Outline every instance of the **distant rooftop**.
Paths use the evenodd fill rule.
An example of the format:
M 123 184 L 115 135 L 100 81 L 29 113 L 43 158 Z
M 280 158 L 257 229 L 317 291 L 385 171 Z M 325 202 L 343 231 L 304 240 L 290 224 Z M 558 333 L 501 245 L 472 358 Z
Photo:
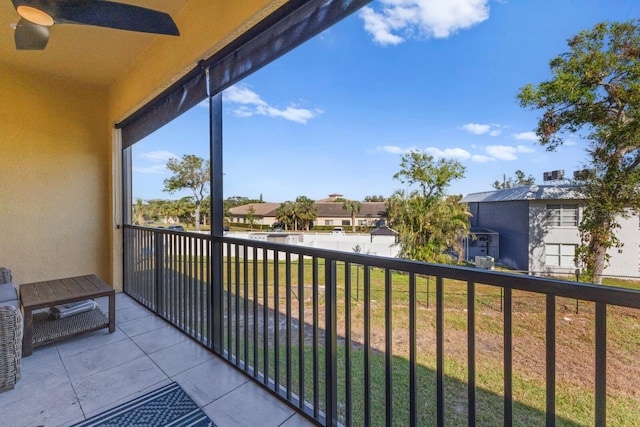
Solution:
M 253 214 L 257 217 L 275 217 L 277 214 L 277 210 L 281 205 L 281 203 L 252 203 L 239 206 L 229 209 L 230 215 L 239 216 L 246 216 L 249 212 L 250 207 L 253 206 Z M 325 199 L 314 202 L 317 208 L 318 217 L 334 217 L 338 218 L 342 217 L 347 218 L 351 218 L 351 213 L 347 210 L 343 208 L 343 202 L 329 201 Z M 373 218 L 384 217 L 386 210 L 386 202 L 361 202 L 361 206 L 360 211 L 356 213 L 357 218 L 369 217 Z
M 506 189 L 475 193 L 468 194 L 462 198 L 461 202 L 467 203 L 482 202 L 495 202 L 506 201 L 529 200 L 578 200 L 583 198 L 576 185 L 568 184 L 560 184 L 556 185 L 531 185 Z

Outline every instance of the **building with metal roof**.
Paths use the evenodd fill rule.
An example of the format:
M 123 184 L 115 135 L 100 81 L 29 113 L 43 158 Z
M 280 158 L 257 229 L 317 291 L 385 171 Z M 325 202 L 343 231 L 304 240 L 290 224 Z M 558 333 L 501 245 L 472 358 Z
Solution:
M 505 266 L 534 274 L 559 274 L 575 276 L 576 272 L 575 254 L 580 241 L 578 226 L 582 216 L 584 199 L 577 186 L 568 184 L 557 184 L 553 185 L 534 185 L 476 193 L 467 195 L 460 201 L 468 204 L 471 215 L 471 228 L 481 227 L 495 230 L 499 235 L 499 257 L 496 261 Z M 639 277 L 640 243 L 640 234 L 639 219 L 636 214 L 629 217 L 617 219 L 621 227 L 615 231 L 623 246 L 620 252 L 616 247 L 609 251 L 610 263 L 605 271 L 605 275 L 625 277 Z

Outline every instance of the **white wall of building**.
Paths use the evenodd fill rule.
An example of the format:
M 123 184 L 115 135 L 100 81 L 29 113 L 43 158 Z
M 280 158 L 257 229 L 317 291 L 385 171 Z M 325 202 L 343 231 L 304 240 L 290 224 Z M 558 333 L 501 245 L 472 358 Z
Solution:
M 636 277 L 640 276 L 640 217 L 633 215 L 628 218 L 621 218 L 618 220 L 620 228 L 616 230 L 616 235 L 623 245 L 620 249 L 612 248 L 609 250 L 610 258 L 610 266 L 605 270 L 604 274 L 625 277 Z
M 551 266 L 546 264 L 546 248 L 550 245 L 580 245 L 580 238 L 577 226 L 549 226 L 547 223 L 547 203 L 543 201 L 530 203 L 529 254 L 529 270 L 536 273 L 558 274 L 556 273 L 575 275 L 575 265 L 567 266 Z M 583 211 L 579 208 L 579 217 L 580 219 Z
M 557 274 L 565 274 L 573 276 L 576 270 L 575 265 L 558 267 L 546 265 L 548 245 L 581 245 L 578 227 L 551 227 L 546 222 L 547 211 L 545 202 L 535 202 L 530 204 L 529 254 L 529 270 L 536 273 Z M 636 215 L 631 215 L 627 218 L 618 218 L 620 227 L 616 231 L 616 235 L 623 245 L 619 248 L 611 248 L 608 252 L 610 256 L 610 263 L 604 272 L 605 276 L 630 277 L 638 277 L 640 273 L 640 218 Z M 579 219 L 582 219 L 582 207 L 579 207 Z
M 400 246 L 395 244 L 395 236 L 372 236 L 369 234 L 343 233 L 301 233 L 291 234 L 287 233 L 233 232 L 227 236 L 256 240 L 269 241 L 307 247 L 330 250 L 354 253 L 359 248 L 359 253 L 387 257 L 397 257 L 400 251 Z

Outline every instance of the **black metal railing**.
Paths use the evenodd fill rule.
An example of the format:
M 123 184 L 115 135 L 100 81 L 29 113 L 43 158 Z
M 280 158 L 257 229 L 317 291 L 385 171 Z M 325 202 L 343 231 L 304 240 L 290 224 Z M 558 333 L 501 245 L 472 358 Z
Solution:
M 627 336 L 619 331 L 609 337 L 607 323 L 623 328 L 634 323 L 640 313 L 640 292 L 636 291 L 467 268 L 459 268 L 267 242 L 125 226 L 125 292 L 221 356 L 304 414 L 324 425 L 390 425 L 499 424 L 604 425 L 619 415 L 607 411 L 607 402 L 619 396 L 609 385 L 607 362 L 622 348 L 640 348 L 638 333 Z M 579 393 L 572 389 L 573 380 L 563 367 L 572 362 L 571 349 L 587 361 L 586 384 Z M 582 355 L 584 347 L 590 349 L 591 356 Z

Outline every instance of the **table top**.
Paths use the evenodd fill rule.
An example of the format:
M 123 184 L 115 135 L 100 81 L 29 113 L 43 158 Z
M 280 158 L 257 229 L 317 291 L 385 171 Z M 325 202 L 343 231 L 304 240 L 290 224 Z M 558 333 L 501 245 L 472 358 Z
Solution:
M 82 276 L 58 279 L 20 285 L 20 297 L 24 308 L 34 309 L 91 298 L 95 298 L 103 296 L 107 296 L 115 292 L 113 288 L 95 275 L 86 275 Z

